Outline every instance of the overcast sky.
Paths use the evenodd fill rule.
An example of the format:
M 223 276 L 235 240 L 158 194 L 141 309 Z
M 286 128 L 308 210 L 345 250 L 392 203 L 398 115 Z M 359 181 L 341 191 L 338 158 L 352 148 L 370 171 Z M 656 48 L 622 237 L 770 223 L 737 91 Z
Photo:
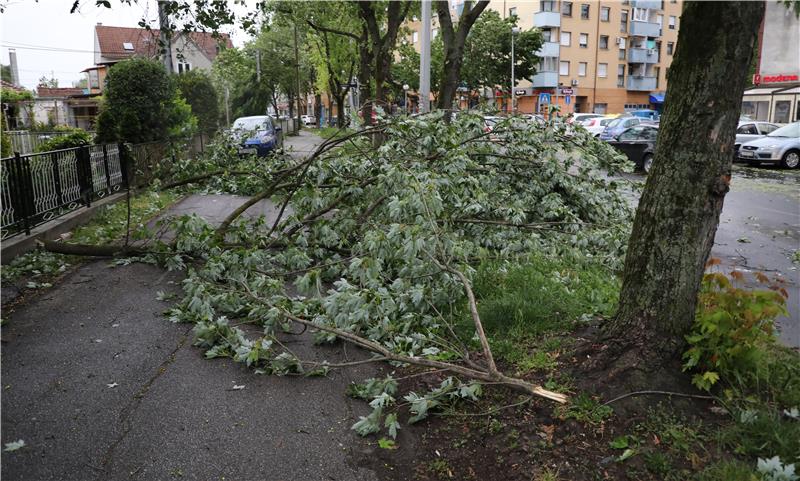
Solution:
M 2 18 L 0 62 L 9 64 L 8 48 L 16 48 L 20 82 L 25 88 L 34 89 L 43 75 L 53 76 L 59 80 L 59 87 L 69 87 L 83 76 L 82 70 L 93 65 L 94 26 L 99 22 L 107 26 L 137 27 L 140 20 L 145 18 L 153 27 L 157 27 L 158 14 L 156 0 L 139 0 L 128 7 L 118 0 L 112 0 L 112 8 L 95 7 L 95 0 L 82 0 L 81 10 L 73 14 L 69 12 L 74 0 L 8 0 Z M 227 33 L 232 33 L 235 46 L 241 46 L 247 38 L 243 32 L 229 29 Z

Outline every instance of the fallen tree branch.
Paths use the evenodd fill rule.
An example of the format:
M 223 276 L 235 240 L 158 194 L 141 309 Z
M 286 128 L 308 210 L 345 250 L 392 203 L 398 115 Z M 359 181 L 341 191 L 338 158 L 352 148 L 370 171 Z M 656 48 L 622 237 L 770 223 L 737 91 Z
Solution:
M 135 256 L 160 253 L 127 245 L 99 245 L 73 244 L 46 240 L 41 242 L 42 247 L 49 252 L 58 253 L 68 255 L 96 257 L 120 257 Z
M 717 397 L 708 395 L 701 395 L 686 393 L 671 392 L 667 391 L 649 390 L 637 391 L 628 393 L 609 400 L 602 404 L 604 406 L 629 397 L 643 395 L 661 395 L 682 397 L 712 400 L 718 399 Z
M 171 182 L 164 184 L 159 187 L 160 190 L 166 190 L 185 185 L 202 181 L 220 175 L 256 175 L 252 172 L 246 171 L 238 171 L 218 170 L 208 173 L 194 176 L 184 179 Z
M 503 384 L 525 393 L 543 397 L 564 404 L 567 400 L 566 395 L 547 390 L 542 387 L 517 378 L 508 377 L 495 369 L 494 372 L 487 372 L 469 368 L 445 362 L 396 354 L 379 344 L 344 330 L 310 321 L 299 317 L 284 308 L 275 305 L 255 295 L 246 284 L 241 283 L 250 298 L 257 302 L 269 307 L 278 309 L 290 320 L 299 324 L 331 333 L 344 340 L 373 352 L 380 354 L 387 360 L 433 368 L 442 369 L 465 376 L 472 379 Z

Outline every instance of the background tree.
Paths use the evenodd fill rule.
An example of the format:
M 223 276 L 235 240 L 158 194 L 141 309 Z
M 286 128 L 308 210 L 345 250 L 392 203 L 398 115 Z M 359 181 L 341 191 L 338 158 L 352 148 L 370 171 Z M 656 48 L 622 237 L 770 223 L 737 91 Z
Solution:
M 183 98 L 190 105 L 193 115 L 197 118 L 198 126 L 203 132 L 210 133 L 217 129 L 219 114 L 219 108 L 217 94 L 209 74 L 201 70 L 190 70 L 175 77 L 178 90 Z
M 2 64 L 0 64 L 0 79 L 10 82 L 11 82 L 12 73 L 10 65 Z
M 402 86 L 406 84 L 410 86 L 410 90 L 418 91 L 419 87 L 420 67 L 420 54 L 407 42 L 402 42 L 397 50 L 398 54 L 398 60 L 391 65 L 391 75 L 393 83 L 392 87 L 396 95 L 403 96 Z M 431 69 L 430 73 L 431 77 L 430 81 L 431 85 L 439 85 L 443 69 L 444 53 L 444 49 L 441 35 L 437 35 L 431 42 Z M 431 92 L 436 96 L 438 97 L 438 92 Z
M 158 61 L 144 59 L 132 59 L 117 63 L 109 69 L 104 92 L 105 100 L 97 122 L 97 138 L 99 142 L 111 142 L 122 141 L 136 143 L 186 137 L 190 135 L 196 127 L 197 121 L 192 115 L 190 106 L 180 97 L 173 80 Z
M 654 162 L 638 207 L 626 257 L 618 314 L 604 328 L 611 346 L 605 353 L 609 370 L 603 375 L 623 380 L 628 388 L 647 386 L 665 377 L 652 374 L 664 372 L 665 363 L 678 359 L 685 348 L 685 336 L 693 323 L 701 280 L 714 239 L 725 196 L 729 189 L 733 144 L 747 75 L 765 8 L 764 2 L 687 2 L 684 6 L 677 50 L 670 68 L 665 103 Z
M 489 4 L 489 0 L 482 0 L 473 5 L 471 1 L 465 1 L 457 25 L 454 26 L 451 17 L 449 0 L 437 0 L 435 4 L 440 25 L 440 29 L 443 40 L 445 54 L 444 58 L 443 71 L 438 89 L 437 108 L 450 110 L 459 82 L 464 53 L 465 43 L 470 30 L 478 18 Z M 447 113 L 445 119 L 450 119 Z
M 42 76 L 39 80 L 37 86 L 41 87 L 52 88 L 58 88 L 59 83 L 57 78 L 53 77 L 48 78 L 47 76 Z
M 477 20 L 467 36 L 464 48 L 463 64 L 461 70 L 461 80 L 471 88 L 500 86 L 504 91 L 510 88 L 511 43 L 512 29 L 517 23 L 518 17 L 512 16 L 502 20 L 499 13 L 492 9 L 483 13 Z M 515 37 L 515 79 L 529 78 L 534 74 L 538 58 L 534 53 L 541 48 L 543 41 L 542 33 L 535 29 L 518 32 Z

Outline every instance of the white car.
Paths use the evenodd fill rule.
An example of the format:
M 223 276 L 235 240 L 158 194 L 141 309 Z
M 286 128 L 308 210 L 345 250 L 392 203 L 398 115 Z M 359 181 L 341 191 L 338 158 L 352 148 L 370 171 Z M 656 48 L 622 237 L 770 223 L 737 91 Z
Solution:
M 736 131 L 734 150 L 734 159 L 738 159 L 740 146 L 746 143 L 763 137 L 781 126 L 772 123 L 748 120 L 749 121 L 740 121 Z
M 575 113 L 568 117 L 567 123 L 578 123 L 582 124 L 587 121 L 592 119 L 605 117 L 603 114 L 589 113 Z
M 584 121 L 580 124 L 595 137 L 599 137 L 609 123 L 616 119 L 612 117 L 595 117 Z
M 308 115 L 302 115 L 301 118 L 302 123 L 307 126 L 312 125 L 316 125 L 316 119 L 314 116 Z

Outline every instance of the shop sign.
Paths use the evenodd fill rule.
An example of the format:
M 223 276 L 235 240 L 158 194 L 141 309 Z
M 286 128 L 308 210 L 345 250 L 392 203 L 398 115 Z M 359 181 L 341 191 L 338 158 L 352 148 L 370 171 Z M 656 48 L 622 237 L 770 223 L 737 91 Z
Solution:
M 753 84 L 772 83 L 797 82 L 796 81 L 800 80 L 800 76 L 796 75 L 778 74 L 780 75 L 766 75 L 754 74 L 753 77 Z

